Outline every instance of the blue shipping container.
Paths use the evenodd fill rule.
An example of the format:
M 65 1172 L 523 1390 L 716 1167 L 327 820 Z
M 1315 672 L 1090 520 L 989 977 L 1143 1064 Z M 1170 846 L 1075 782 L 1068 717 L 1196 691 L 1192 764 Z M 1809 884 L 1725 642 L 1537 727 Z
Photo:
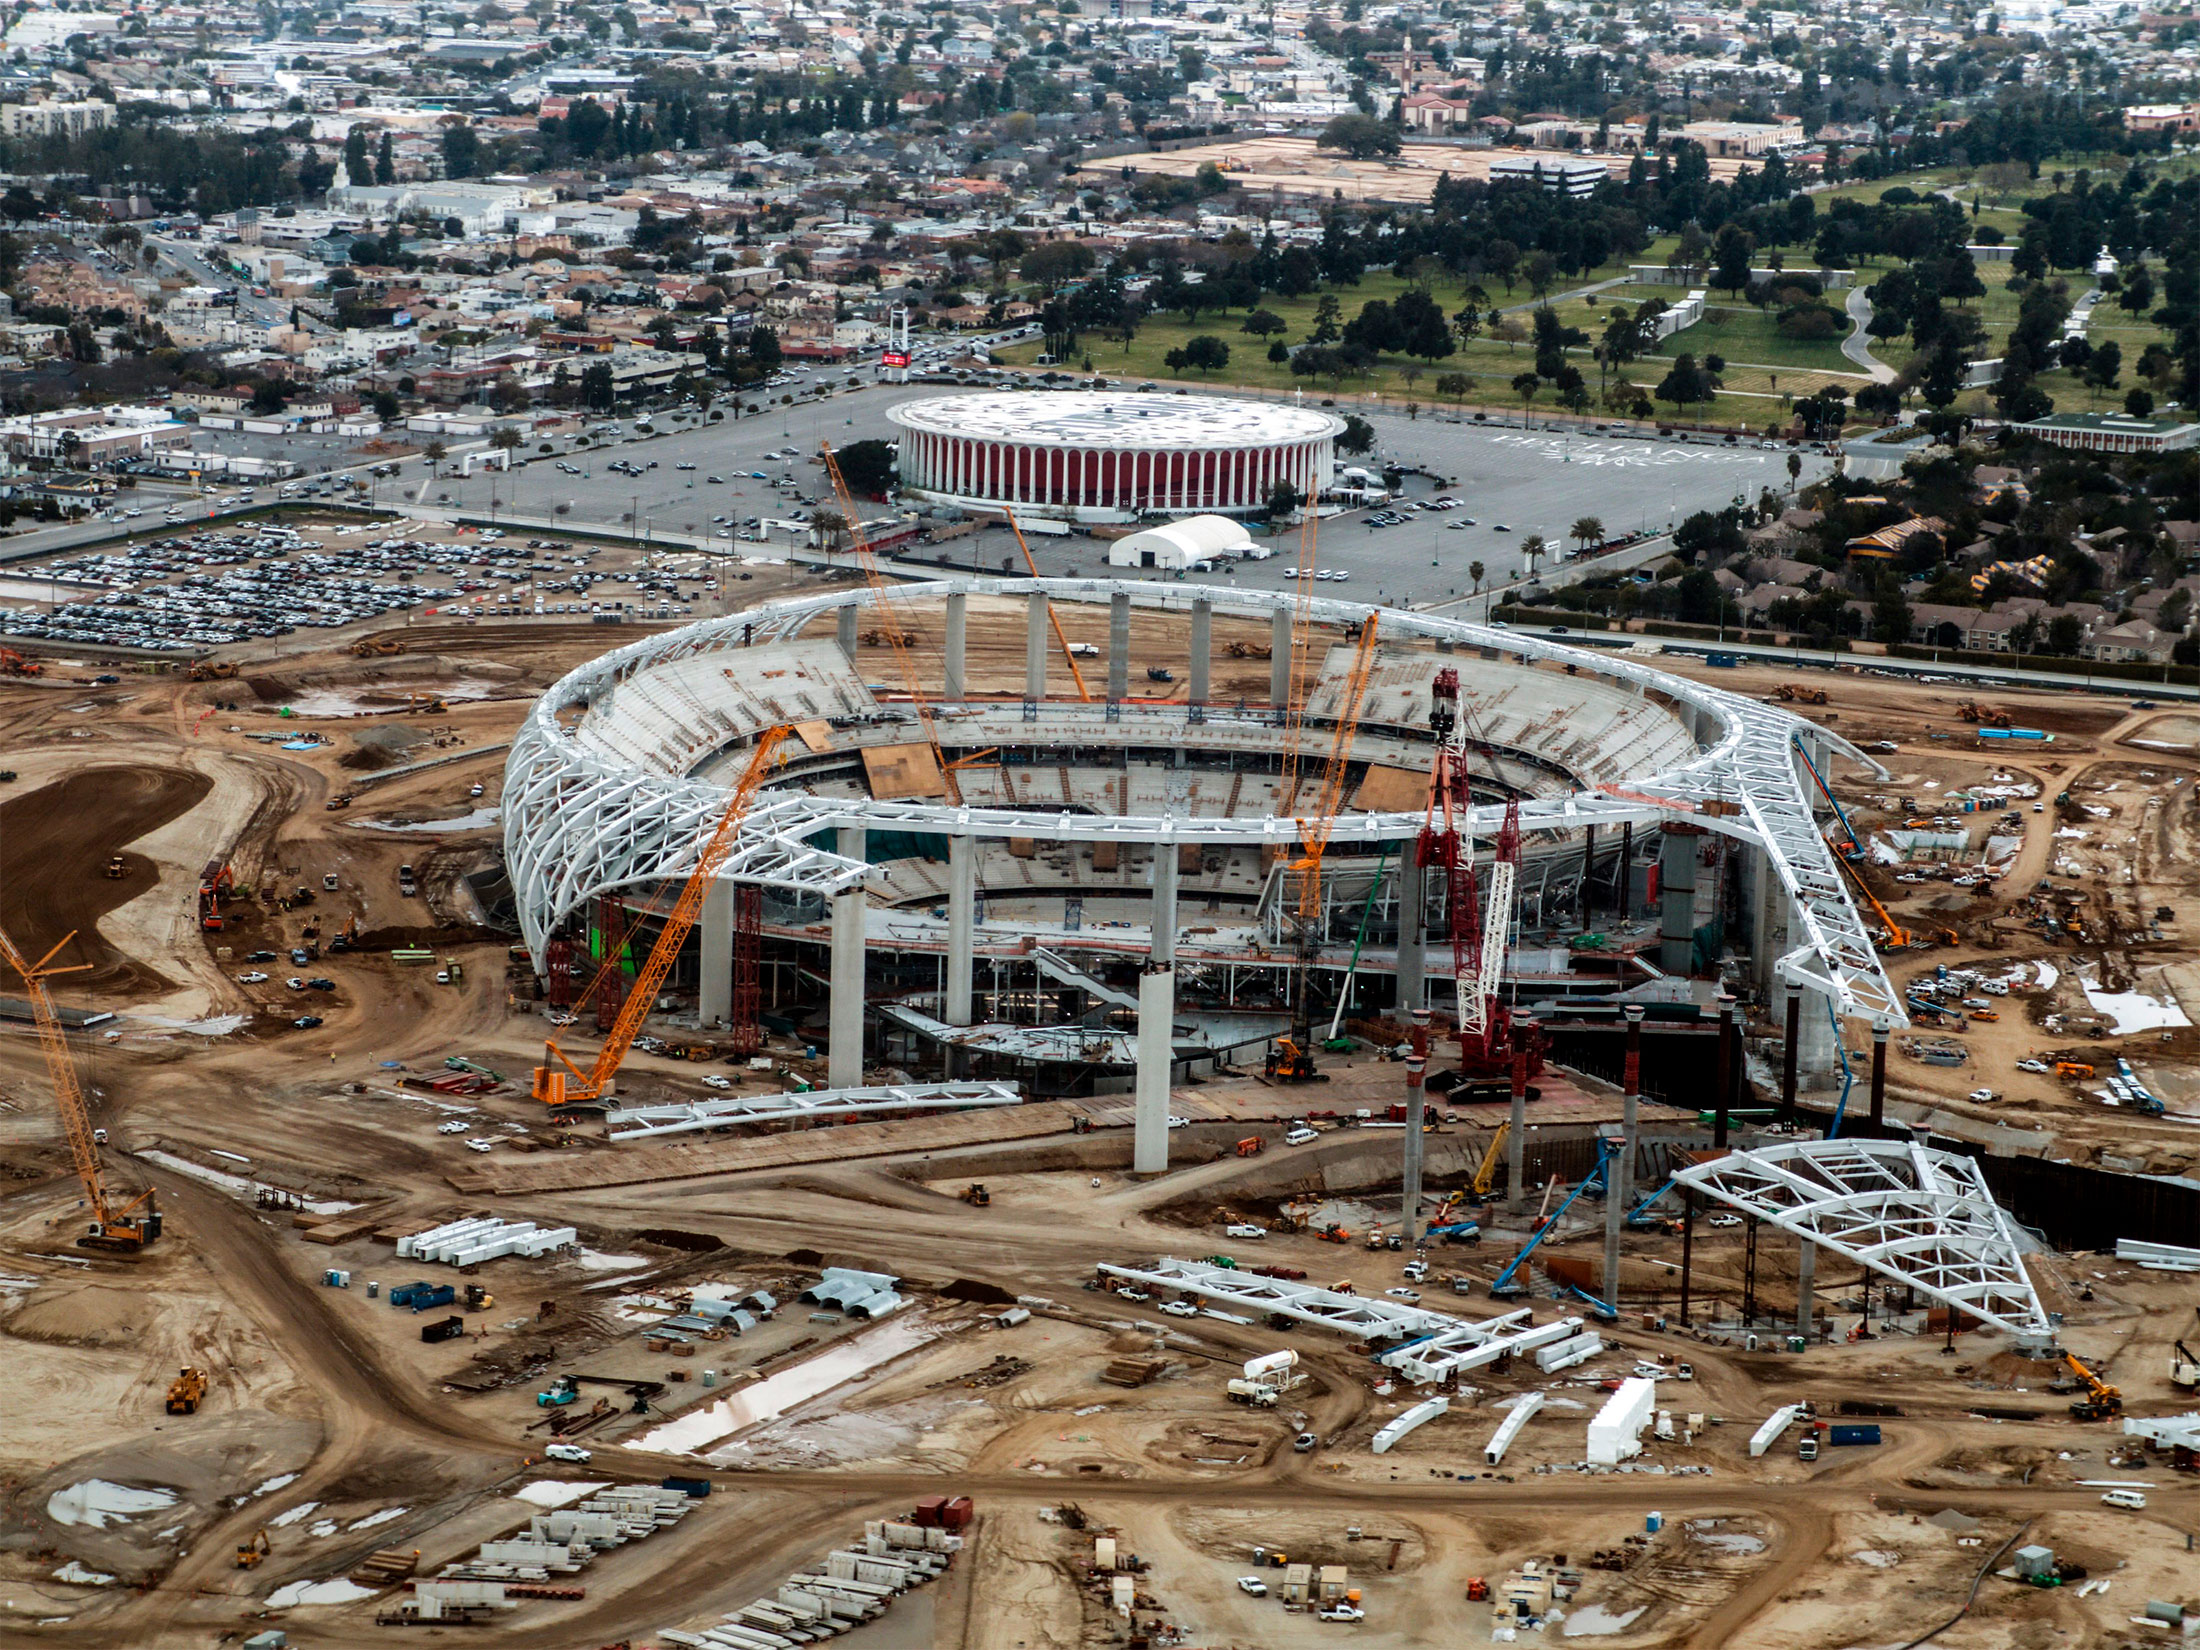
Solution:
M 408 1303 L 415 1313 L 451 1304 L 455 1298 L 455 1289 L 451 1284 L 431 1286 L 421 1286 L 413 1293 Z
M 709 1496 L 712 1487 L 710 1481 L 697 1478 L 669 1476 L 662 1480 L 661 1488 L 682 1492 L 693 1498 L 703 1498 Z
M 1828 1428 L 1828 1443 L 1834 1446 L 1878 1445 L 1882 1442 L 1881 1429 L 1877 1424 L 1833 1425 Z

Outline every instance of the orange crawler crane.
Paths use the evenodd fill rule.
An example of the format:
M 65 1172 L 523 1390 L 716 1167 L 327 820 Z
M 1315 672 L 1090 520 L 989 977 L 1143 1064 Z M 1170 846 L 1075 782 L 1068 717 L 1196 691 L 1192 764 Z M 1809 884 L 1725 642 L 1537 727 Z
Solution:
M 591 1102 L 601 1099 L 632 1045 L 690 931 L 694 928 L 714 879 L 734 848 L 739 824 L 748 811 L 790 729 L 781 725 L 763 732 L 727 805 L 638 974 L 590 1069 L 584 1072 L 564 1055 L 554 1040 L 545 1040 L 546 1062 L 534 1070 L 532 1097 L 552 1108 Z M 617 967 L 615 953 L 606 960 L 606 969 Z
M 99 1153 L 99 1137 L 92 1127 L 88 1105 L 76 1074 L 59 1015 L 45 982 L 50 976 L 81 971 L 81 967 L 50 968 L 51 959 L 75 938 L 73 931 L 36 962 L 28 961 L 5 931 L 0 931 L 0 957 L 23 979 L 46 1063 L 90 1216 L 89 1229 L 75 1240 L 80 1247 L 136 1254 L 160 1235 L 163 1222 L 151 1188 L 126 1202 L 113 1201 L 105 1184 Z

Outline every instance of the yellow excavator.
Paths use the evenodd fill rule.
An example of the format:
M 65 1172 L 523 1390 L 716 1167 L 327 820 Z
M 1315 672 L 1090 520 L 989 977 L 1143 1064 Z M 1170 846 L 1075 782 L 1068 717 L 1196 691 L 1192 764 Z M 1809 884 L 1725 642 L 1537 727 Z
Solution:
M 235 1558 L 235 1568 L 246 1570 L 257 1568 L 271 1552 L 271 1542 L 264 1527 L 254 1533 L 250 1539 L 237 1547 Z
M 2122 1412 L 2123 1400 L 2119 1389 L 2106 1383 L 2076 1356 L 2066 1350 L 2063 1355 L 2065 1364 L 2087 1389 L 2088 1398 L 2070 1404 L 2070 1412 L 2075 1419 L 2088 1421 L 2107 1419 Z
M 52 959 L 75 938 L 73 931 L 35 962 L 28 960 L 5 931 L 0 931 L 0 957 L 23 981 L 90 1218 L 86 1232 L 75 1240 L 79 1247 L 136 1255 L 161 1235 L 162 1219 L 151 1187 L 126 1202 L 111 1197 L 104 1178 L 99 1151 L 101 1134 L 92 1127 L 88 1105 L 76 1073 L 58 1012 L 45 982 L 55 975 L 82 971 L 90 965 L 52 967 Z

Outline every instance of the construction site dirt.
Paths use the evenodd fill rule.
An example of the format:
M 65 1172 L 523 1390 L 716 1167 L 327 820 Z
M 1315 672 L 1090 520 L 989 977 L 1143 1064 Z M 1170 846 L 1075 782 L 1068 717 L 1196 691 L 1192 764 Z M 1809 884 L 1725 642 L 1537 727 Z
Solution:
M 115 1017 L 66 1037 L 114 1183 L 157 1191 L 163 1234 L 132 1256 L 79 1249 L 82 1199 L 34 1028 L 0 1023 L 0 1642 L 88 1650 L 188 1650 L 280 1627 L 299 1648 L 365 1643 L 404 1590 L 347 1581 L 374 1552 L 402 1548 L 429 1579 L 604 1485 L 709 1482 L 678 1523 L 596 1553 L 558 1597 L 513 1597 L 474 1636 L 527 1650 L 673 1643 L 778 1590 L 934 1495 L 974 1500 L 946 1577 L 849 1636 L 871 1650 L 1127 1643 L 1113 1580 L 1128 1577 L 1141 1639 L 1296 1650 L 1346 1633 L 1390 1650 L 1485 1637 L 1523 1599 L 1544 1635 L 1635 1649 L 1903 1644 L 1951 1619 L 1949 1650 L 2124 1646 L 2150 1600 L 2199 1605 L 2200 1479 L 2107 1420 L 2076 1420 L 2071 1374 L 1821 1245 L 1805 1324 L 1799 1246 L 1770 1223 L 1631 1226 L 1620 1241 L 1620 1318 L 1600 1318 L 1603 1202 L 1583 1197 L 1542 1239 L 1526 1297 L 1490 1295 L 1573 1169 L 1625 1112 L 1615 1084 L 1557 1069 L 1530 1108 L 1529 1184 L 1465 1198 L 1510 1107 L 1500 1098 L 1440 1107 L 1426 1145 L 1428 1202 L 1458 1190 L 1475 1231 L 1393 1252 L 1406 1064 L 1367 1038 L 1320 1054 L 1328 1084 L 1288 1088 L 1250 1062 L 1178 1087 L 1169 1171 L 1132 1173 L 1128 1092 L 916 1117 L 612 1141 L 600 1116 L 550 1116 L 528 1093 L 548 1033 L 584 1068 L 598 1041 L 592 1016 L 556 1027 L 483 891 L 498 860 L 504 748 L 535 698 L 564 672 L 643 628 L 428 619 L 256 643 L 228 679 L 69 667 L 1 689 L 0 924 L 34 958 L 74 931 L 53 998 Z M 1830 776 L 1861 847 L 1857 872 L 1898 930 L 1887 970 L 1946 1010 L 1890 1047 L 1887 1114 L 1979 1148 L 2154 1177 L 2200 1174 L 2200 972 L 2185 926 L 2200 875 L 2200 716 L 2082 692 L 1998 692 L 1992 702 L 2053 742 L 1979 741 L 1947 685 L 1810 670 L 1827 703 L 1802 706 L 1887 767 Z M 1585 1362 L 1545 1372 L 1531 1350 L 1458 1374 L 1446 1410 L 1376 1451 L 1376 1433 L 1427 1397 L 1354 1335 L 1211 1299 L 1109 1287 L 1095 1267 L 1217 1255 L 1369 1302 L 1477 1323 L 1510 1313 L 1603 1336 Z M 2171 1373 L 2196 1333 L 2190 1275 L 2032 1243 L 2024 1264 L 2062 1343 L 2142 1417 L 2195 1407 Z M 683 1060 L 670 1015 L 619 1072 L 618 1105 L 785 1094 L 824 1059 L 781 1030 L 749 1059 Z M 1022 601 L 969 601 L 968 692 L 1020 699 L 1028 660 Z M 488 1217 L 574 1235 L 548 1252 L 454 1264 L 397 1253 L 399 1238 Z M 1625 1468 L 1587 1467 L 1583 1430 L 1638 1367 L 1656 1369 L 1655 1419 Z M 1216 616 L 1213 699 L 1265 702 L 1269 627 Z M 1141 614 L 1133 663 L 1175 671 L 1154 693 L 1185 696 L 1189 616 Z M 869 1317 L 814 1299 L 826 1267 L 888 1277 L 899 1302 Z M 1850 1404 L 1883 1440 L 1800 1458 L 1796 1440 Z M 1708 1152 L 1696 1095 L 1642 1105 L 1644 1129 Z M 1666 666 L 1768 701 L 1796 670 Z M 2032 1543 L 2085 1573 L 2048 1587 L 2001 1574 Z M 1777 1023 L 1747 1030 L 1758 1110 L 1777 1087 Z M 1271 1406 L 1228 1389 L 1279 1348 L 1296 1357 Z M 741 603 L 828 581 L 758 564 Z M 184 1366 L 208 1375 L 196 1414 L 166 1414 L 162 1395 Z M 1108 646 L 1106 608 L 1062 610 L 1067 642 Z M 2163 1111 L 2108 1103 L 2119 1057 Z M 228 865 L 219 929 L 203 925 L 201 874 Z M 392 1306 L 393 1287 L 451 1284 L 449 1305 Z M 1491 1437 L 1531 1394 L 1540 1404 L 1495 1465 Z M 1752 1434 L 1791 1404 L 1813 1407 L 1755 1456 Z M 1965 1050 L 1952 1068 L 1911 1052 L 1934 1041 Z M 352 652 L 369 634 L 401 639 L 400 655 Z M 1870 1030 L 1846 1029 L 1861 1086 Z M 1362 1620 L 1319 1620 L 1351 1591 Z

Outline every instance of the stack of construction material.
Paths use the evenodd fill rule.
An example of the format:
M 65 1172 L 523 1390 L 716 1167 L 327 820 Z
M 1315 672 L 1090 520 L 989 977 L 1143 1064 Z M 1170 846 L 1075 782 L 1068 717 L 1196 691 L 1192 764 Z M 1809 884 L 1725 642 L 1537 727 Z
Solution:
M 1157 1377 L 1165 1365 L 1165 1360 L 1159 1358 L 1127 1356 L 1112 1359 L 1106 1364 L 1100 1377 L 1105 1383 L 1121 1387 L 1134 1388 L 1142 1386 Z
M 464 1267 L 512 1254 L 534 1259 L 578 1244 L 577 1230 L 571 1227 L 543 1229 L 530 1222 L 510 1223 L 495 1217 L 482 1216 L 462 1219 L 397 1240 L 396 1257 Z
M 417 1567 L 417 1553 L 410 1549 L 392 1548 L 375 1551 L 351 1572 L 348 1579 L 355 1585 L 377 1589 L 386 1588 L 412 1575 Z
M 919 1517 L 931 1514 L 935 1522 L 872 1521 L 866 1524 L 862 1547 L 831 1551 L 816 1568 L 791 1575 L 772 1597 L 759 1599 L 710 1627 L 695 1632 L 661 1628 L 660 1640 L 689 1650 L 784 1650 L 839 1634 L 881 1616 L 899 1594 L 943 1575 L 963 1539 L 945 1527 L 944 1519 L 969 1520 L 969 1498 L 941 1496 L 920 1504 Z

